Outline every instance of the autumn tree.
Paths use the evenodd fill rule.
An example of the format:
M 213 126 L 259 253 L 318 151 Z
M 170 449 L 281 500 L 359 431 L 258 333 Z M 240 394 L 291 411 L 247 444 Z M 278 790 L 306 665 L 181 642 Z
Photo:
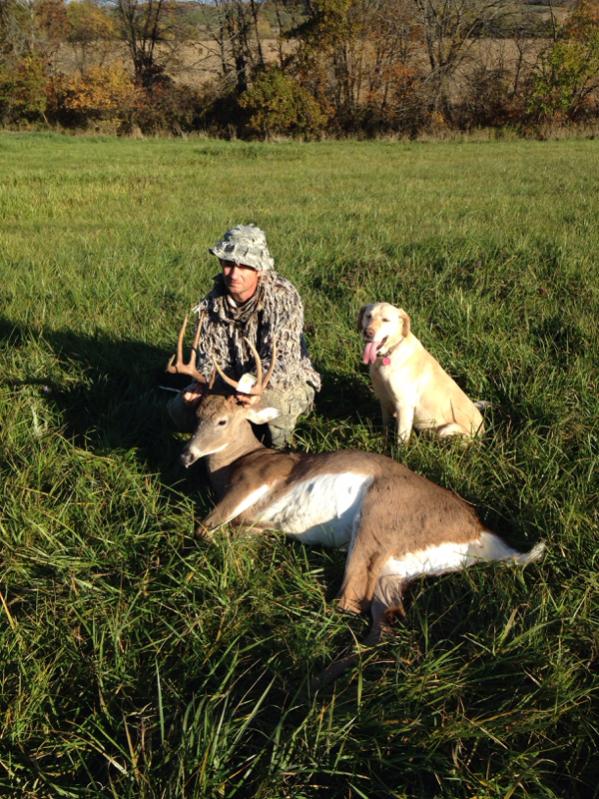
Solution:
M 76 57 L 76 63 L 79 70 L 83 72 L 95 64 L 103 64 L 111 52 L 114 52 L 117 28 L 114 16 L 96 0 L 75 0 L 66 6 L 68 27 L 67 38 L 72 47 Z
M 44 118 L 47 104 L 46 89 L 47 80 L 43 65 L 39 58 L 31 55 L 25 55 L 8 67 L 0 65 L 0 120 L 4 123 L 14 123 L 23 120 L 32 120 Z
M 164 78 L 169 64 L 175 56 L 179 43 L 176 33 L 177 23 L 174 0 L 116 0 L 115 11 L 119 29 L 130 56 L 136 83 L 147 89 Z
M 4 62 L 10 59 L 15 59 L 22 55 L 27 49 L 27 30 L 29 26 L 29 16 L 27 6 L 18 0 L 0 0 L 0 59 Z
M 440 114 L 447 119 L 451 119 L 451 83 L 456 73 L 471 53 L 472 45 L 482 34 L 487 35 L 492 34 L 494 30 L 507 15 L 513 13 L 514 4 L 503 0 L 406 0 L 414 22 L 418 26 L 428 65 L 426 80 L 429 101 L 431 110 Z
M 67 33 L 67 24 L 65 4 L 62 0 L 0 0 L 0 51 L 5 58 L 36 57 L 45 62 L 51 62 L 61 44 L 65 41 Z
M 265 68 L 265 59 L 262 41 L 261 24 L 263 17 L 263 3 L 256 0 L 214 0 L 211 4 L 212 12 L 207 18 L 207 27 L 217 44 L 220 64 L 220 75 L 226 86 L 231 87 L 239 97 L 250 85 L 253 74 Z
M 300 44 L 292 61 L 296 73 L 343 129 L 351 130 L 359 127 L 394 126 L 398 121 L 397 109 L 416 85 L 418 75 L 416 29 L 409 8 L 404 0 L 307 0 L 303 21 L 294 32 Z
M 65 41 L 67 29 L 66 12 L 63 0 L 0 0 L 0 114 L 5 121 L 16 122 L 21 119 L 32 120 L 44 118 L 47 105 L 47 86 L 49 78 L 55 70 L 55 59 L 61 44 Z

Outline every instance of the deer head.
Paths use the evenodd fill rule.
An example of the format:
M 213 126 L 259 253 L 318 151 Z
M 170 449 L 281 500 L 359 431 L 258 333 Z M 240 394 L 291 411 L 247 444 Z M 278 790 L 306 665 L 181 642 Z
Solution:
M 214 358 L 214 370 L 209 383 L 196 367 L 196 361 L 202 318 L 198 322 L 189 361 L 185 361 L 183 355 L 183 342 L 188 319 L 187 315 L 179 332 L 176 359 L 172 356 L 165 371 L 176 374 L 186 374 L 198 382 L 206 385 L 203 398 L 196 407 L 197 428 L 181 455 L 182 464 L 187 468 L 201 458 L 223 452 L 222 460 L 229 461 L 248 451 L 262 446 L 254 436 L 250 423 L 264 424 L 277 417 L 279 411 L 272 407 L 260 407 L 257 403 L 270 382 L 276 359 L 276 345 L 273 345 L 271 361 L 268 372 L 264 375 L 261 359 L 253 343 L 245 338 L 256 364 L 256 377 L 244 373 L 238 381 L 226 375 Z M 225 385 L 214 389 L 214 379 L 216 371 Z M 234 395 L 227 390 L 227 386 L 234 390 Z
M 225 396 L 217 394 L 209 394 L 199 403 L 196 410 L 197 426 L 195 432 L 182 453 L 181 460 L 186 469 L 200 458 L 221 453 L 218 459 L 222 466 L 248 452 L 263 446 L 255 437 L 250 422 L 258 425 L 267 423 L 278 416 L 279 412 L 275 407 L 263 407 L 248 405 L 233 395 Z

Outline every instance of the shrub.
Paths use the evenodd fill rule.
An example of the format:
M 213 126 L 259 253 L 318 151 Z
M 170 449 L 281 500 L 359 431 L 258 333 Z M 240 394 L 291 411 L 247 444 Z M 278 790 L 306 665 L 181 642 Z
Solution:
M 270 68 L 262 72 L 250 88 L 240 97 L 239 104 L 249 115 L 247 126 L 250 132 L 266 138 L 274 134 L 298 134 L 306 136 L 314 136 L 323 130 L 327 122 L 327 117 L 317 100 L 293 78 L 286 75 L 278 68 Z
M 514 91 L 510 74 L 503 67 L 491 68 L 481 65 L 468 78 L 464 83 L 463 92 L 463 98 L 456 106 L 454 112 L 454 119 L 461 128 L 466 129 L 477 127 L 499 127 L 517 122 L 525 112 L 526 99 L 525 95 Z M 526 88 L 528 84 L 524 79 L 522 87 Z
M 21 120 L 32 120 L 44 116 L 46 109 L 46 96 L 47 78 L 42 61 L 34 56 L 26 56 L 17 63 L 14 68 L 4 67 L 0 68 L 0 118 L 4 124 L 17 122 Z
M 593 103 L 593 95 L 597 88 L 597 76 L 599 72 L 599 29 L 592 42 L 562 41 L 556 43 L 540 61 L 539 70 L 535 77 L 530 109 L 534 116 L 544 119 L 549 119 L 559 116 L 574 120 L 579 118 L 589 111 Z
M 199 127 L 202 104 L 199 92 L 192 87 L 184 84 L 176 84 L 169 80 L 164 78 L 147 89 L 139 91 L 137 102 L 129 120 L 131 124 L 136 125 L 145 133 L 160 132 L 168 132 L 179 135 Z
M 50 107 L 53 115 L 65 125 L 86 125 L 91 121 L 111 119 L 119 121 L 131 114 L 138 101 L 138 91 L 126 70 L 121 65 L 112 65 L 108 67 L 91 67 L 84 73 L 72 76 L 58 78 L 52 83 Z

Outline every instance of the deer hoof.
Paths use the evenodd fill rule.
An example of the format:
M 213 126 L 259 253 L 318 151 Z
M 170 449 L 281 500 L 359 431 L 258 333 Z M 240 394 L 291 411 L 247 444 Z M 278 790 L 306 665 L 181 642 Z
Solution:
M 343 611 L 354 615 L 358 615 L 362 613 L 365 609 L 362 602 L 358 600 L 354 599 L 350 599 L 346 597 L 341 596 L 338 601 L 338 608 Z
M 213 537 L 213 532 L 207 526 L 202 523 L 198 523 L 195 533 L 197 538 L 207 542 L 211 542 Z

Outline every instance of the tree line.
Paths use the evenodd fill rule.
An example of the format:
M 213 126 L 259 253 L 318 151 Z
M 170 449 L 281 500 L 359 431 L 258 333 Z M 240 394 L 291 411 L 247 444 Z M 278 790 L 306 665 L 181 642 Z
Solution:
M 197 130 L 244 137 L 400 134 L 414 137 L 423 131 L 485 127 L 533 128 L 538 125 L 596 121 L 599 114 L 599 0 L 536 3 L 498 0 L 216 0 L 205 2 L 167 0 L 0 0 L 0 120 L 5 126 L 46 125 L 123 132 L 181 132 Z

